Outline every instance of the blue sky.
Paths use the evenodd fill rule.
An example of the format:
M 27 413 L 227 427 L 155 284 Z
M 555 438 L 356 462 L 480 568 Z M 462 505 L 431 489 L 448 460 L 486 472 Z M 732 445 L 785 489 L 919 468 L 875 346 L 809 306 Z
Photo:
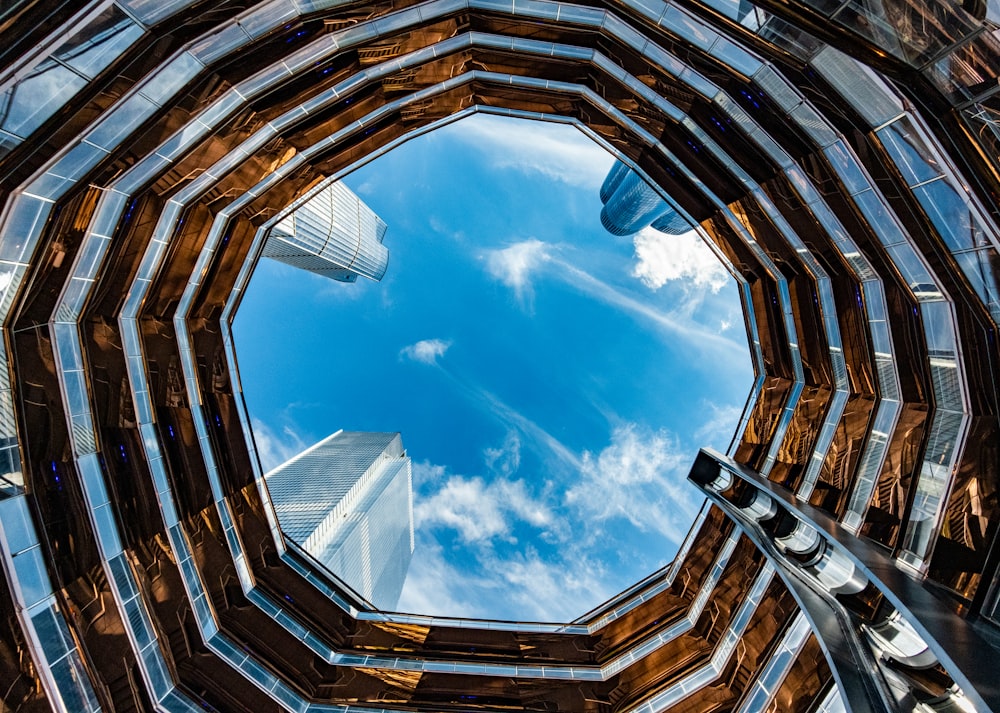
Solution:
M 264 468 L 270 468 L 335 430 L 400 431 L 413 464 L 417 544 L 399 609 L 426 614 L 557 621 L 572 620 L 670 560 L 702 500 L 684 480 L 699 445 L 726 448 L 752 382 L 752 372 L 736 285 L 696 235 L 666 236 L 649 229 L 631 237 L 613 237 L 600 226 L 598 189 L 614 159 L 575 127 L 477 114 L 410 141 L 349 175 L 345 181 L 388 225 L 389 270 L 382 282 L 339 283 L 262 259 L 233 324 L 242 380 Z

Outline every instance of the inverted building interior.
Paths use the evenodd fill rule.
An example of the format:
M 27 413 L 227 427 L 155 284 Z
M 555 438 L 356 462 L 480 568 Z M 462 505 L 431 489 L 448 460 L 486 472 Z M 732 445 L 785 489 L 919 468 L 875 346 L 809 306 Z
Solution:
M 677 711 L 1000 710 L 995 660 L 1000 620 L 997 531 L 1000 133 L 1000 7 L 994 1 L 648 0 L 444 0 L 209 2 L 134 0 L 83 3 L 22 0 L 0 9 L 0 182 L 0 288 L 4 335 L 0 385 L 1 709 L 17 711 Z M 575 124 L 657 185 L 671 211 L 699 229 L 739 281 L 757 378 L 728 454 L 699 454 L 690 479 L 710 497 L 673 563 L 577 621 L 561 624 L 472 621 L 373 611 L 333 585 L 283 541 L 259 470 L 228 326 L 271 227 L 329 181 L 408 138 L 474 111 Z

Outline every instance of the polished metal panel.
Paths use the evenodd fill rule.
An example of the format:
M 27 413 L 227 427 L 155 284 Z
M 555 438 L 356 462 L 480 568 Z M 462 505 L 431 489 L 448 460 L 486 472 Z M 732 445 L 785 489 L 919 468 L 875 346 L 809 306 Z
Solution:
M 0 496 L 22 515 L 3 522 L 8 624 L 20 661 L 4 656 L 4 705 L 65 709 L 370 710 L 450 709 L 646 710 L 669 704 L 836 711 L 876 700 L 893 709 L 916 697 L 928 705 L 994 705 L 995 693 L 974 659 L 990 644 L 965 634 L 959 614 L 997 621 L 997 248 L 996 16 L 979 4 L 669 3 L 647 0 L 592 6 L 543 1 L 441 0 L 360 5 L 280 0 L 249 6 L 135 2 L 69 4 L 22 2 L 3 12 L 4 57 L 0 171 L 6 190 L 0 222 L 0 309 L 5 325 L 0 393 Z M 227 325 L 267 231 L 306 191 L 414 134 L 478 109 L 580 126 L 652 181 L 725 260 L 739 280 L 757 378 L 730 455 L 771 480 L 732 479 L 717 498 L 747 535 L 739 538 L 717 508 L 705 510 L 672 566 L 571 625 L 463 621 L 372 612 L 281 543 L 252 447 Z M 843 661 L 866 660 L 862 641 L 899 640 L 908 625 L 934 656 L 936 669 L 917 668 L 923 649 L 890 651 L 873 699 Z M 814 543 L 793 532 L 819 524 L 820 545 L 779 552 L 766 534 Z M 843 624 L 863 620 L 880 633 L 864 640 Z M 924 579 L 948 589 L 951 603 L 927 597 Z M 830 603 L 830 592 L 853 603 L 847 616 Z M 762 556 L 779 576 L 761 584 Z

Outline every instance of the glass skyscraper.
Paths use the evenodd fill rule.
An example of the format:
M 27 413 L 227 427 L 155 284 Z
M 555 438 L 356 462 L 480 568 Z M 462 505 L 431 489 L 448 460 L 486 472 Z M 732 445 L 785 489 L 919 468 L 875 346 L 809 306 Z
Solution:
M 265 241 L 262 255 L 325 277 L 344 282 L 355 282 L 359 275 L 375 281 L 381 280 L 387 268 L 388 250 L 382 243 L 388 226 L 345 185 L 337 181 L 326 185 L 274 226 Z
M 264 475 L 268 490 L 282 533 L 378 609 L 392 610 L 398 602 L 414 547 L 412 477 L 411 464 L 403 449 L 400 434 L 337 431 Z
M 617 161 L 612 167 L 605 179 L 600 190 L 600 197 L 604 205 L 600 215 L 601 224 L 613 235 L 622 236 L 630 235 L 650 226 L 664 233 L 678 235 L 693 229 L 689 223 L 663 200 L 645 180 L 621 161 Z
M 361 1 L 15 0 L 0 9 L 0 501 L 0 709 L 20 711 L 548 711 L 558 713 L 652 713 L 656 711 L 1000 711 L 996 669 L 1000 644 L 1000 208 L 1000 4 L 995 0 L 740 0 L 422 0 Z M 324 182 L 418 134 L 477 111 L 577 125 L 652 183 L 725 259 L 740 287 L 756 379 L 727 453 L 701 453 L 690 474 L 707 503 L 673 562 L 576 621 L 555 624 L 464 620 L 375 611 L 283 542 L 252 444 L 229 327 L 254 263 L 283 210 Z

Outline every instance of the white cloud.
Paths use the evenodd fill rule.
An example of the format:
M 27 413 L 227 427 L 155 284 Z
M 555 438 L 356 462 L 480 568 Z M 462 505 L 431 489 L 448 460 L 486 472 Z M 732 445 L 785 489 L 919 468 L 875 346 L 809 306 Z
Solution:
M 604 564 L 585 558 L 568 558 L 554 561 L 545 559 L 535 550 L 530 548 L 506 558 L 486 558 L 481 564 L 502 586 L 506 601 L 501 604 L 507 611 L 516 612 L 517 617 L 545 621 L 570 621 L 584 614 L 588 607 L 605 600 L 617 590 L 615 585 L 608 586 Z
M 434 483 L 443 480 L 446 473 L 446 466 L 433 464 L 428 461 L 412 461 L 412 475 L 414 488 L 418 489 L 423 485 L 427 483 Z
M 559 461 L 575 470 L 579 467 L 580 460 L 577 454 L 539 425 L 510 406 L 498 397 L 475 383 L 471 383 L 457 374 L 446 369 L 442 369 L 441 374 L 449 379 L 462 394 L 478 407 L 486 409 L 503 422 L 508 428 L 515 429 L 537 447 L 536 452 L 550 454 Z
M 531 548 L 502 557 L 489 549 L 480 549 L 475 556 L 456 565 L 452 556 L 430 537 L 418 534 L 419 538 L 397 608 L 401 611 L 472 618 L 531 619 L 542 621 L 569 621 L 583 614 L 589 608 L 610 596 L 621 587 L 622 582 L 614 581 L 602 563 L 586 559 L 566 558 L 555 561 L 546 560 Z
M 494 168 L 540 174 L 569 185 L 598 189 L 612 165 L 615 158 L 584 133 L 564 125 L 538 121 L 526 126 L 524 121 L 484 114 L 479 114 L 457 123 L 453 129 L 458 136 L 480 152 L 485 153 Z
M 444 355 L 451 346 L 452 342 L 439 339 L 429 339 L 419 341 L 400 350 L 400 357 L 410 359 L 424 364 L 433 365 L 437 364 L 437 360 Z
M 314 299 L 318 302 L 324 303 L 335 302 L 353 302 L 363 299 L 371 290 L 379 290 L 383 303 L 391 304 L 391 296 L 385 283 L 377 283 L 367 279 L 363 279 L 352 283 L 341 282 L 293 267 L 288 279 L 299 280 L 305 279 L 312 282 Z
M 617 518 L 623 518 L 642 531 L 659 533 L 673 542 L 680 542 L 701 499 L 696 490 L 684 483 L 689 465 L 689 456 L 683 454 L 675 438 L 663 430 L 655 432 L 634 424 L 628 424 L 613 429 L 610 444 L 596 455 L 588 451 L 584 453 L 580 470 L 580 480 L 566 491 L 566 503 L 579 511 L 580 516 L 599 523 Z
M 732 364 L 747 362 L 747 348 L 745 343 L 739 343 L 726 337 L 685 316 L 662 312 L 649 304 L 632 296 L 564 261 L 552 259 L 554 263 L 560 268 L 566 282 L 576 289 L 620 310 L 634 317 L 650 321 L 673 338 L 680 337 L 680 342 L 673 341 L 673 345 L 684 344 L 712 354 L 714 363 L 723 360 Z M 689 310 L 691 305 L 684 307 Z
M 701 445 L 711 447 L 721 451 L 727 450 L 742 413 L 742 406 L 731 404 L 721 406 L 706 402 L 702 411 L 709 414 L 708 419 L 694 432 L 694 440 Z
M 490 615 L 489 604 L 484 602 L 484 595 L 497 587 L 497 582 L 477 576 L 466 567 L 457 568 L 448 561 L 441 547 L 433 538 L 418 532 L 418 539 L 397 607 L 399 611 L 423 614 L 452 616 L 485 617 Z
M 485 448 L 484 453 L 484 459 L 488 469 L 505 477 L 509 477 L 517 471 L 520 465 L 521 451 L 521 441 L 516 431 L 509 431 L 502 445 L 497 448 Z
M 494 484 L 499 484 L 499 497 L 504 498 L 505 508 L 521 520 L 539 529 L 548 528 L 554 524 L 555 518 L 552 512 L 546 504 L 531 495 L 522 480 L 516 481 L 494 481 Z
M 375 184 L 372 180 L 368 180 L 354 187 L 353 189 L 356 194 L 363 196 L 370 196 L 376 194 L 376 188 Z
M 724 360 L 733 363 L 746 363 L 746 344 L 720 335 L 729 328 L 724 322 L 717 331 L 691 318 L 691 314 L 706 295 L 718 293 L 732 278 L 717 257 L 696 233 L 679 236 L 668 236 L 648 228 L 636 235 L 636 253 L 640 260 L 631 273 L 654 290 L 673 280 L 682 280 L 689 299 L 680 301 L 675 310 L 665 312 L 571 264 L 556 253 L 556 247 L 533 238 L 485 253 L 489 273 L 514 291 L 519 301 L 530 309 L 534 294 L 532 280 L 539 271 L 549 266 L 549 273 L 580 292 L 642 320 L 649 321 L 673 338 L 680 337 L 682 343 L 712 353 L 714 361 Z
M 657 290 L 670 281 L 683 280 L 686 286 L 696 289 L 706 289 L 716 294 L 732 278 L 714 253 L 694 231 L 679 235 L 668 235 L 650 228 L 645 228 L 634 236 L 633 240 L 637 262 L 631 274 L 652 290 Z
M 524 482 L 498 479 L 488 483 L 481 477 L 468 478 L 458 475 L 453 475 L 447 479 L 441 488 L 431 495 L 417 500 L 414 507 L 415 527 L 444 527 L 456 530 L 464 543 L 478 543 L 498 537 L 509 539 L 515 519 L 525 522 L 537 528 L 545 528 L 554 523 L 554 516 L 548 507 L 529 493 Z
M 513 289 L 518 300 L 523 304 L 530 305 L 533 298 L 532 277 L 544 263 L 551 259 L 551 246 L 536 239 L 528 239 L 498 250 L 491 250 L 486 253 L 487 267 L 489 273 L 508 287 Z
M 304 450 L 308 446 L 299 435 L 289 426 L 285 426 L 278 434 L 258 418 L 253 418 L 251 423 L 254 440 L 263 471 L 268 472 Z
M 472 388 L 468 391 L 485 402 L 497 416 L 553 455 L 560 461 L 574 469 L 580 466 L 580 457 L 554 436 L 536 423 L 519 412 L 491 393 L 479 388 Z
M 647 429 L 641 430 L 634 423 L 614 428 L 610 444 L 595 457 L 590 451 L 585 452 L 581 469 L 585 476 L 595 476 L 617 487 L 622 487 L 655 482 L 667 471 L 676 470 L 681 463 L 677 444 L 664 429 L 653 433 Z
M 414 505 L 415 527 L 448 527 L 458 531 L 463 541 L 469 543 L 507 534 L 508 528 L 501 505 L 496 499 L 496 492 L 489 493 L 485 482 L 479 477 L 468 479 L 461 476 L 452 476 L 445 483 L 442 488 L 431 496 L 419 499 Z
M 569 621 L 622 588 L 622 566 L 634 566 L 635 553 L 623 535 L 626 520 L 643 532 L 650 543 L 662 536 L 664 550 L 681 541 L 701 500 L 698 491 L 683 484 L 689 464 L 672 435 L 630 423 L 614 429 L 607 447 L 597 452 L 584 452 L 565 492 L 549 482 L 541 493 L 523 481 L 503 476 L 519 464 L 524 430 L 510 430 L 500 446 L 484 450 L 485 464 L 498 475 L 494 480 L 448 474 L 444 468 L 424 462 L 415 468 L 414 479 L 429 496 L 416 499 L 414 513 L 417 532 L 424 545 L 418 544 L 399 606 L 400 610 L 453 616 L 533 619 L 543 621 Z M 450 551 L 434 541 L 447 542 L 454 536 L 455 550 Z M 526 525 L 538 534 L 526 535 Z

